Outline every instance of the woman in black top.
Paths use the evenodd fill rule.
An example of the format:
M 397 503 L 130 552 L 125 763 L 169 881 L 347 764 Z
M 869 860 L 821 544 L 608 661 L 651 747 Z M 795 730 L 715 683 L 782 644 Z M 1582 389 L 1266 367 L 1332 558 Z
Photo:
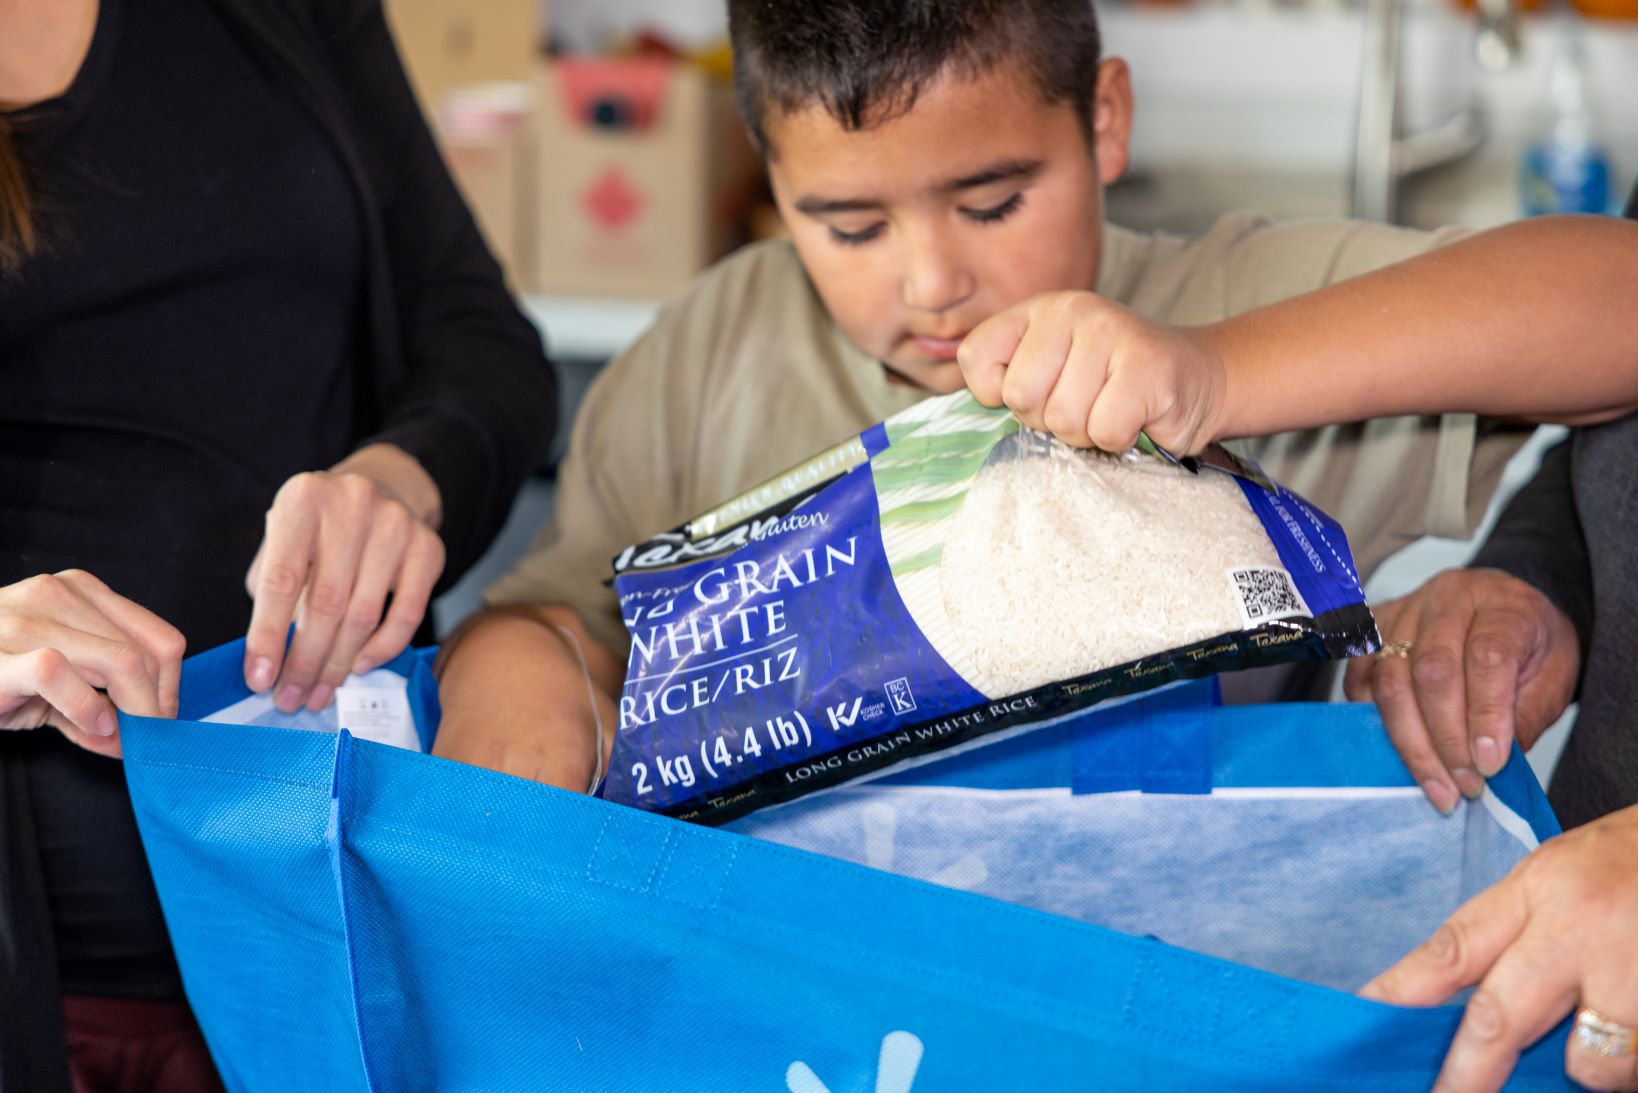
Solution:
M 172 713 L 183 641 L 197 651 L 248 633 L 246 681 L 287 707 L 324 705 L 347 672 L 386 661 L 413 637 L 436 586 L 462 572 L 494 537 L 525 474 L 544 457 L 555 416 L 555 386 L 536 333 L 517 310 L 439 158 L 372 0 L 0 0 L 0 727 L 60 729 L 0 734 L 0 1089 L 68 1090 L 58 996 L 66 997 L 77 1089 L 210 1087 L 166 1053 L 184 1040 L 163 1014 L 182 992 L 117 762 L 118 736 L 105 735 L 114 704 L 137 713 Z M 83 1027 L 112 1013 L 126 1028 Z

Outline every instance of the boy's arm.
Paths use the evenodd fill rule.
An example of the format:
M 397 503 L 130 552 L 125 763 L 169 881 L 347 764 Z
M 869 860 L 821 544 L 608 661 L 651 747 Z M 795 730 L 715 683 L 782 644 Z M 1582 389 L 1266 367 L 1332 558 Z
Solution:
M 1638 225 L 1605 218 L 1552 217 L 1506 225 L 1374 273 L 1201 327 L 1183 328 L 1156 323 L 1090 293 L 1058 293 L 1029 300 L 983 323 L 964 341 L 958 357 L 969 385 L 982 403 L 1012 407 L 1026 424 L 1052 432 L 1071 443 L 1117 449 L 1130 446 L 1140 428 L 1165 447 L 1192 452 L 1214 439 L 1260 435 L 1370 418 L 1460 410 L 1491 416 L 1580 423 L 1611 419 L 1638 407 L 1638 309 L 1631 307 L 1630 286 L 1638 276 Z
M 434 753 L 584 793 L 605 761 L 618 724 L 615 705 L 624 679 L 624 632 L 615 592 L 604 584 L 616 553 L 643 535 L 674 522 L 682 437 L 674 423 L 690 421 L 696 402 L 674 356 L 676 314 L 668 309 L 636 343 L 603 370 L 588 391 L 576 415 L 569 450 L 556 476 L 552 515 L 526 556 L 484 594 L 487 605 L 446 639 L 438 667 L 443 716 Z
M 1638 280 L 1638 225 L 1603 217 L 1555 217 L 1513 223 L 1331 288 L 1253 312 L 1201 332 L 1228 368 L 1227 397 L 1214 425 L 1217 437 L 1256 435 L 1336 421 L 1459 410 L 1490 416 L 1581 425 L 1611 419 L 1638 408 L 1638 308 L 1632 307 L 1631 286 Z M 1324 373 L 1316 375 L 1315 359 L 1324 360 Z
M 488 604 L 444 639 L 438 670 L 442 716 L 434 754 L 585 793 L 605 767 L 617 722 L 615 706 L 622 685 L 624 664 L 617 644 L 622 628 L 615 593 L 603 584 L 612 557 L 632 535 L 627 501 L 642 509 L 642 468 L 633 467 L 618 426 L 620 410 L 640 416 L 643 406 L 627 392 L 611 399 L 605 392 L 623 387 L 616 372 L 609 383 L 590 392 L 577 421 L 570 452 L 558 474 L 552 516 L 527 555 L 485 594 Z
M 591 636 L 575 612 L 562 605 L 487 607 L 452 635 L 439 662 L 439 687 L 444 712 L 433 754 L 582 792 L 590 790 L 605 770 L 618 722 L 616 703 L 625 671 L 619 658 Z

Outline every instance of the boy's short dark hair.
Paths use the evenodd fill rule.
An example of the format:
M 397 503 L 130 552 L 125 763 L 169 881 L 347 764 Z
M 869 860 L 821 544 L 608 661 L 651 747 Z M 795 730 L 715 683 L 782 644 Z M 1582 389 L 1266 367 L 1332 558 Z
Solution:
M 974 77 L 1004 63 L 1017 64 L 1033 76 L 1047 102 L 1072 103 L 1090 135 L 1092 103 L 1100 54 L 1100 39 L 1091 0 L 729 0 L 729 16 L 737 99 L 753 139 L 764 154 L 770 154 L 763 123 L 766 108 L 793 111 L 817 102 L 848 131 L 869 128 L 911 109 L 921 89 L 948 65 Z

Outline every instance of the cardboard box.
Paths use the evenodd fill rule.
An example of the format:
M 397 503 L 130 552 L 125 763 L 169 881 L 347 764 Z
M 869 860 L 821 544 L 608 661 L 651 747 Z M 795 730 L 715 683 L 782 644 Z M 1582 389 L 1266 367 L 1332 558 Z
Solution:
M 447 164 L 490 249 L 505 270 L 515 291 L 530 282 L 527 265 L 534 255 L 530 230 L 532 205 L 527 190 L 533 162 L 530 140 L 534 87 L 529 83 L 515 82 L 458 87 L 446 95 L 434 122 L 438 141 Z
M 432 117 L 449 91 L 460 86 L 497 81 L 527 80 L 540 53 L 543 0 L 385 0 L 386 11 L 399 49 L 424 111 Z
M 695 65 L 663 59 L 603 59 L 563 58 L 547 63 L 540 74 L 533 141 L 537 160 L 532 182 L 535 242 L 530 289 L 539 293 L 664 298 L 678 294 L 697 272 L 731 248 L 740 238 L 742 215 L 759 190 L 762 169 L 740 122 L 729 86 Z
M 469 138 L 456 136 L 440 138 L 445 159 L 494 256 L 506 271 L 514 288 L 529 282 L 523 264 L 529 251 L 525 220 L 526 213 L 522 174 L 526 150 L 519 138 Z

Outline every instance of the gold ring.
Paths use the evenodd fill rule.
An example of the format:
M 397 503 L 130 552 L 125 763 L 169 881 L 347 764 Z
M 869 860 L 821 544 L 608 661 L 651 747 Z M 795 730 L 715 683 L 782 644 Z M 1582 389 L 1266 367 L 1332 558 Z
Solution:
M 1575 1027 L 1575 1038 L 1585 1047 L 1602 1056 L 1617 1057 L 1638 1053 L 1638 1030 L 1614 1021 L 1588 1006 L 1581 1006 L 1576 1014 Z
M 1408 659 L 1414 643 L 1409 640 L 1399 639 L 1387 643 L 1380 650 L 1375 653 L 1375 659 L 1379 662 L 1392 658 Z

